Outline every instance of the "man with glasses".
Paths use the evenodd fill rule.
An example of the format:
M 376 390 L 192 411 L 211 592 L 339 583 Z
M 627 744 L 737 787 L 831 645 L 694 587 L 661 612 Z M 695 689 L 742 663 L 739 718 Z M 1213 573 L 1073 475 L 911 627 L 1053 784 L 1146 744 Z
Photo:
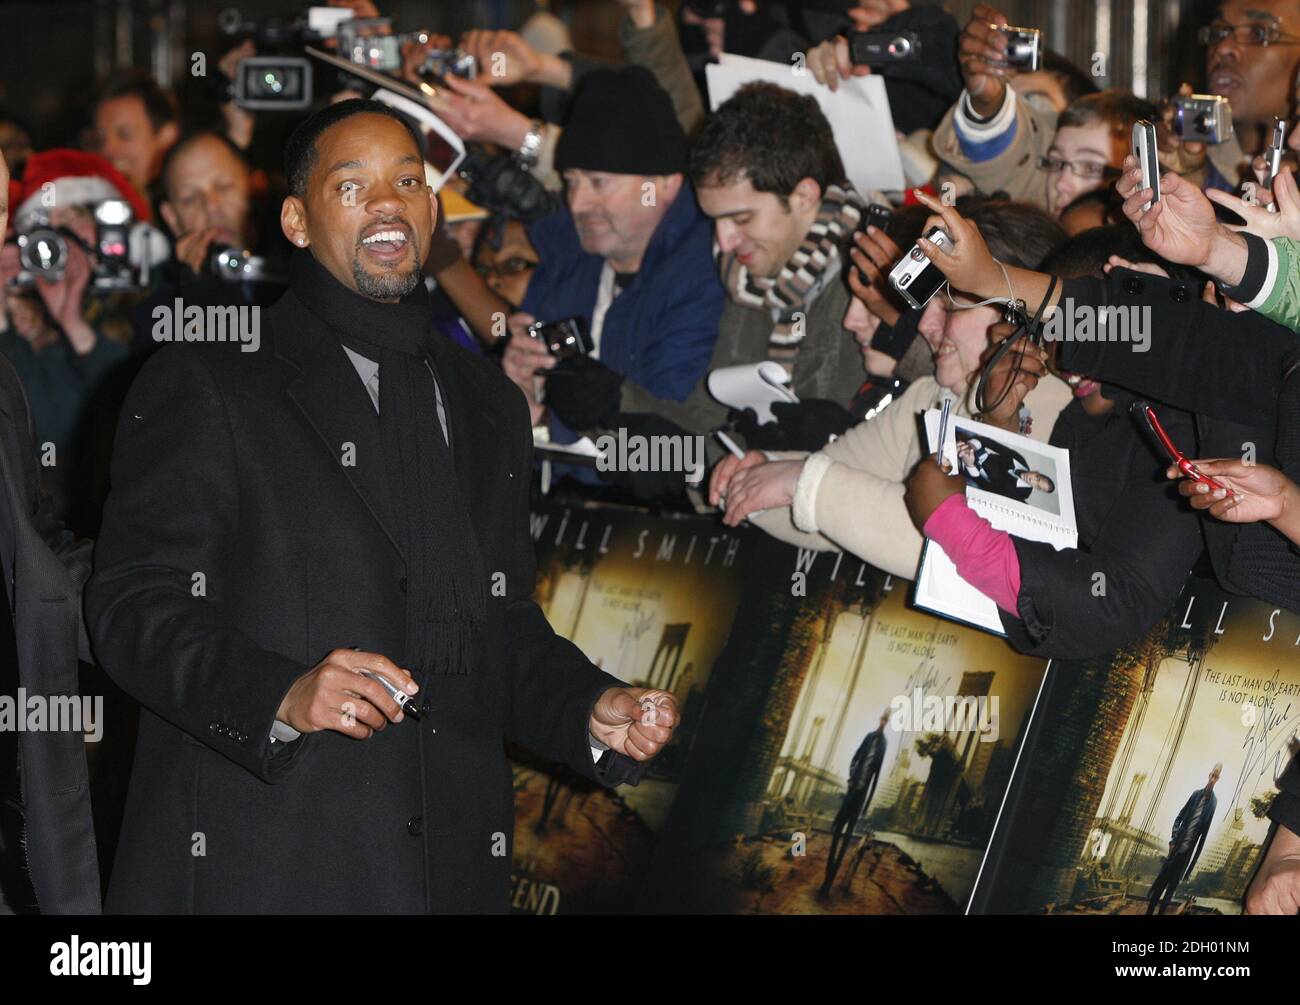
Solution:
M 1293 101 L 1293 87 L 1300 64 L 1300 3 L 1295 0 L 1231 0 L 1220 5 L 1211 24 L 1200 29 L 1199 40 L 1206 45 L 1206 82 L 1209 92 L 1226 97 L 1231 104 L 1236 142 L 1209 148 L 1211 162 L 1233 183 L 1248 175 L 1245 160 L 1261 153 L 1268 142 L 1273 118 L 1289 118 Z

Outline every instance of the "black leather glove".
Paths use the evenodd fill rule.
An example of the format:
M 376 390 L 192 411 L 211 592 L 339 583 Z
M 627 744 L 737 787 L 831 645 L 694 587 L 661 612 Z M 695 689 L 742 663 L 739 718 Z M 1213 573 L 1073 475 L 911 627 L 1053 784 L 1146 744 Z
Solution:
M 608 426 L 618 410 L 624 378 L 597 360 L 585 355 L 577 355 L 562 359 L 555 367 L 541 372 L 546 378 L 546 403 L 564 424 L 577 433 Z
M 789 431 L 778 422 L 759 424 L 756 413 L 753 408 L 747 408 L 742 411 L 731 413 L 731 419 L 734 429 L 743 439 L 746 449 L 763 450 L 782 450 L 795 449 L 789 444 Z
M 816 451 L 824 447 L 832 435 L 840 436 L 857 421 L 851 412 L 836 402 L 824 399 L 804 399 L 796 403 L 779 402 L 772 405 L 772 411 L 778 423 L 785 431 L 789 447 L 784 449 Z
M 609 482 L 624 489 L 641 501 L 654 502 L 685 494 L 687 472 L 683 470 L 659 471 L 633 471 L 617 469 L 604 475 Z M 678 436 L 685 447 L 687 437 L 693 436 L 687 430 L 660 416 L 648 413 L 621 413 L 613 417 L 611 428 L 623 427 L 629 439 L 634 436 L 649 438 L 656 436 Z M 697 460 L 702 464 L 706 462 L 702 455 Z

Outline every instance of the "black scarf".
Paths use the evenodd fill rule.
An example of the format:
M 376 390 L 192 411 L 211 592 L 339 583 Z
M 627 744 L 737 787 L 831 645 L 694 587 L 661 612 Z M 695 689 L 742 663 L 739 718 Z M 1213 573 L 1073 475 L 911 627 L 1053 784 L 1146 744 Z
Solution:
M 296 251 L 290 267 L 290 287 L 298 298 L 345 346 L 379 364 L 379 422 L 384 468 L 397 539 L 407 562 L 405 667 L 419 678 L 423 673 L 468 673 L 478 658 L 486 609 L 485 576 L 477 539 L 457 482 L 450 451 L 437 414 L 431 343 L 433 335 L 428 297 L 422 285 L 394 305 L 370 300 L 339 283 L 308 251 Z

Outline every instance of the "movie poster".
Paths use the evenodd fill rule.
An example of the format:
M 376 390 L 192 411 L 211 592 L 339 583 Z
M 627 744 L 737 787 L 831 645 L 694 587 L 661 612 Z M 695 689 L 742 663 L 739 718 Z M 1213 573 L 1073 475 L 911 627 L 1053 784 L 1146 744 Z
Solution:
M 1300 710 L 1300 617 L 1252 599 L 1227 595 L 1211 581 L 1193 577 L 1167 617 L 1143 639 L 1105 659 L 1054 662 L 1008 808 L 998 832 L 979 898 L 982 911 L 1062 914 L 1237 913 L 1270 828 L 1266 813 L 1276 791 L 1275 782 L 1291 759 Z
M 512 907 L 518 913 L 553 914 L 628 913 L 649 867 L 656 839 L 676 793 L 678 772 L 689 751 L 712 669 L 728 637 L 740 599 L 753 533 L 732 531 L 712 519 L 653 517 L 631 509 L 542 507 L 530 518 L 539 567 L 536 599 L 559 634 L 575 642 L 594 663 L 629 684 L 673 690 L 683 717 L 671 744 L 661 752 L 639 784 L 610 791 L 555 765 L 537 761 L 524 751 L 513 751 L 516 812 Z
M 754 541 L 743 596 L 730 637 L 703 688 L 674 803 L 659 835 L 650 877 L 638 904 L 645 911 L 765 914 L 951 914 L 965 911 L 1046 666 L 1045 661 L 1019 656 L 1000 639 L 914 610 L 906 602 L 911 584 L 888 576 L 847 555 L 802 551 L 763 536 Z

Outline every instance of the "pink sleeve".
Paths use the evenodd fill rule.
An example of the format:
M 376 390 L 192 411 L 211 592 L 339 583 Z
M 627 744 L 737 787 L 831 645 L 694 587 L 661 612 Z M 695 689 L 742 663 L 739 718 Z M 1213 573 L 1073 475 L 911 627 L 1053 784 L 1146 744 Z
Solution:
M 1015 617 L 1019 617 L 1017 602 L 1021 581 L 1018 558 L 1011 535 L 994 529 L 991 524 L 968 506 L 963 493 L 948 497 L 931 515 L 923 528 L 924 535 L 938 544 L 952 561 L 961 577 L 994 601 L 998 607 Z

